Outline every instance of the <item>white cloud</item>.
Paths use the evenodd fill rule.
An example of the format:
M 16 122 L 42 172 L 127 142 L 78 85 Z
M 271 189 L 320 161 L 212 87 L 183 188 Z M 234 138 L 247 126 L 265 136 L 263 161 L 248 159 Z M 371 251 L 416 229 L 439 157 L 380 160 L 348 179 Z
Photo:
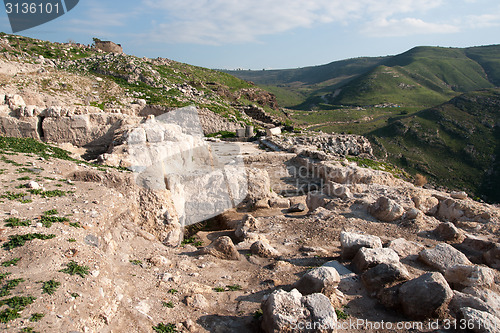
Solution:
M 491 13 L 493 14 L 475 15 L 466 17 L 465 22 L 466 25 L 472 28 L 482 28 L 495 27 L 500 26 L 500 13 Z
M 324 23 L 335 23 L 359 27 L 364 31 L 371 31 L 363 28 L 367 22 L 379 32 L 387 35 L 391 29 L 399 30 L 398 35 L 405 35 L 417 33 L 456 32 L 457 28 L 452 25 L 426 22 L 419 18 L 395 18 L 399 16 L 418 16 L 445 4 L 447 0 L 290 0 L 142 0 L 145 7 L 164 17 L 165 21 L 154 25 L 150 38 L 163 42 L 181 42 L 214 45 L 255 41 L 261 36 L 281 33 L 298 28 L 307 28 Z
M 414 18 L 392 19 L 387 19 L 383 18 L 369 22 L 363 30 L 363 32 L 368 35 L 378 37 L 402 37 L 411 35 L 434 34 L 442 34 L 455 33 L 460 31 L 459 27 L 455 25 L 426 22 L 420 19 Z

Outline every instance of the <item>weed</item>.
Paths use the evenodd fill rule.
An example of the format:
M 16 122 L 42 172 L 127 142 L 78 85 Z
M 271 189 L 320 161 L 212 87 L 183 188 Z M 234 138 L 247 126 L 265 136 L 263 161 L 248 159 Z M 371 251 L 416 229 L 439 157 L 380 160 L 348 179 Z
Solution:
M 18 311 L 14 309 L 12 309 L 8 308 L 0 312 L 0 322 L 3 323 L 7 323 L 12 320 L 14 320 L 21 317 Z
M 0 302 L 0 306 L 5 305 L 6 305 L 11 308 L 16 310 L 19 311 L 28 305 L 32 304 L 36 299 L 35 297 L 31 296 L 25 296 L 21 297 L 19 296 L 15 296 L 8 299 L 2 300 Z
M 29 220 L 22 221 L 18 218 L 17 218 L 12 217 L 7 219 L 3 222 L 6 222 L 6 226 L 9 227 L 25 226 L 29 226 L 31 223 L 31 221 Z
M 171 288 L 173 289 L 168 290 L 168 293 L 173 294 L 179 293 L 178 292 L 178 290 Z
M 9 236 L 9 241 L 3 244 L 4 249 L 10 250 L 14 248 L 22 246 L 28 241 L 35 239 L 45 240 L 54 238 L 57 237 L 53 234 L 51 234 L 47 235 L 38 233 L 31 233 L 33 234 L 17 235 L 13 235 Z
M 59 223 L 68 222 L 69 220 L 69 219 L 65 217 L 51 216 L 46 215 L 42 215 L 40 219 L 41 222 L 44 227 L 49 228 L 51 227 L 53 223 Z
M 45 315 L 46 314 L 40 313 L 33 313 L 30 318 L 29 320 L 32 322 L 37 322 L 42 319 Z
M 237 291 L 242 290 L 242 287 L 238 284 L 234 284 L 236 285 L 229 285 L 225 287 L 227 287 L 229 291 Z
M 38 333 L 37 331 L 33 331 L 35 330 L 31 327 L 25 327 L 19 331 L 21 332 L 19 333 Z
M 24 193 L 13 193 L 9 191 L 6 192 L 6 193 L 0 196 L 0 198 L 4 198 L 12 201 L 21 199 L 27 195 Z
M 21 283 L 25 281 L 24 279 L 20 278 L 16 279 L 8 280 L 6 284 L 2 286 L 2 287 L 0 290 L 0 297 L 2 297 L 10 295 L 10 291 L 14 289 L 16 287 Z
M 52 190 L 44 191 L 37 189 L 32 189 L 27 191 L 33 194 L 39 195 L 43 198 L 60 197 L 66 196 L 65 195 L 70 192 L 68 192 L 60 190 Z
M 153 326 L 153 330 L 156 332 L 163 333 L 173 333 L 178 332 L 175 325 L 171 323 L 166 324 L 162 323 L 160 323 L 156 326 Z
M 20 181 L 25 181 L 30 180 L 30 177 L 28 176 L 24 176 L 16 179 Z
M 131 264 L 132 263 L 134 265 L 142 265 L 142 261 L 140 260 L 129 260 Z
M 259 309 L 255 311 L 253 315 L 254 318 L 257 319 L 258 319 L 263 316 L 263 310 L 261 309 Z
M 76 298 L 81 296 L 77 293 L 74 292 L 70 294 L 73 298 Z
M 0 282 L 4 280 L 2 279 L 6 279 L 4 278 L 11 274 L 12 273 L 8 272 L 6 273 L 0 273 Z
M 216 287 L 212 289 L 215 291 L 218 292 L 224 292 L 227 290 L 223 287 Z
M 83 265 L 78 265 L 75 261 L 71 261 L 67 264 L 67 268 L 60 270 L 60 272 L 66 273 L 72 275 L 78 275 L 82 277 L 82 278 L 86 278 L 84 277 L 89 274 L 90 267 Z
M 81 228 L 81 225 L 77 222 L 71 222 L 68 224 L 72 227 L 77 228 Z
M 16 266 L 17 264 L 21 259 L 22 258 L 13 258 L 13 259 L 1 263 L 1 266 L 5 267 Z
M 172 301 L 167 302 L 163 301 L 162 304 L 163 307 L 172 308 L 174 308 L 174 305 Z
M 1 160 L 6 163 L 12 164 L 12 165 L 20 167 L 21 166 L 23 165 L 21 164 L 16 162 L 5 157 L 6 156 L 1 156 L 0 159 Z
M 344 320 L 348 318 L 350 316 L 342 310 L 340 309 L 335 309 L 336 314 L 338 319 L 342 319 Z
M 76 242 L 76 239 L 72 238 L 71 238 L 66 241 L 70 242 Z
M 56 209 L 53 209 L 43 212 L 44 217 L 45 216 L 49 216 L 56 215 L 58 214 L 58 210 Z
M 45 293 L 46 293 L 50 295 L 54 294 L 54 293 L 60 285 L 61 283 L 57 281 L 53 280 L 48 280 L 50 281 L 43 282 L 42 290 L 44 294 Z

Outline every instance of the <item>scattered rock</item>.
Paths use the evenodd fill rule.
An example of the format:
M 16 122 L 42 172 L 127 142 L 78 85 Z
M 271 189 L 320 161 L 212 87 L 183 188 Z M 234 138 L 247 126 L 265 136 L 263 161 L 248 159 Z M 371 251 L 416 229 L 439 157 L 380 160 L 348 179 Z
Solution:
M 364 247 L 359 250 L 351 263 L 358 269 L 359 272 L 363 272 L 370 268 L 374 267 L 380 264 L 384 263 L 388 264 L 393 263 L 399 263 L 399 257 L 397 253 L 393 250 L 389 248 L 368 248 Z
M 500 244 L 495 244 L 495 246 L 494 247 L 483 254 L 483 259 L 486 264 L 491 267 L 500 270 Z
M 307 194 L 306 202 L 307 208 L 308 206 L 309 211 L 313 211 L 318 208 L 321 207 L 325 207 L 331 199 L 329 199 L 327 195 L 320 191 L 312 191 Z
M 392 222 L 402 217 L 405 212 L 404 208 L 393 200 L 386 197 L 380 197 L 375 203 L 369 206 L 368 210 L 371 215 L 378 219 L 382 221 L 388 222 Z
M 461 309 L 465 307 L 469 307 L 477 310 L 484 311 L 491 313 L 495 313 L 493 308 L 492 308 L 485 302 L 478 297 L 458 291 L 454 291 L 454 295 L 448 306 L 449 310 L 456 315 L 459 315 Z
M 465 288 L 462 292 L 469 294 L 473 296 L 477 297 L 483 301 L 494 310 L 493 313 L 500 313 L 500 295 L 492 290 L 481 288 L 467 287 L 469 288 Z
M 262 303 L 263 317 L 261 326 L 263 331 L 267 333 L 282 332 L 314 332 L 323 333 L 336 331 L 337 319 L 335 311 L 328 298 L 322 294 L 315 294 L 303 296 L 298 290 L 294 289 L 290 292 L 279 290 L 275 291 L 266 299 Z M 318 323 L 323 324 L 318 328 Z
M 289 213 L 304 212 L 306 210 L 306 206 L 302 203 L 299 203 L 292 205 L 288 210 Z
M 395 282 L 404 281 L 410 279 L 409 273 L 405 266 L 400 263 L 382 263 L 368 270 L 361 275 L 361 279 L 366 288 L 370 291 L 378 291 L 382 289 L 386 286 Z
M 149 261 L 155 266 L 160 267 L 170 266 L 172 261 L 165 257 L 160 255 L 155 255 L 157 256 L 153 256 Z
M 240 240 L 244 240 L 248 238 L 252 238 L 256 237 L 256 233 L 260 227 L 260 223 L 258 219 L 249 214 L 246 214 L 243 219 L 238 222 L 236 226 L 235 232 L 235 236 Z
M 273 208 L 289 208 L 290 206 L 290 200 L 285 198 L 280 197 L 277 197 L 269 199 L 269 205 Z
M 457 228 L 453 223 L 449 222 L 444 222 L 439 225 L 434 231 L 435 234 L 441 239 L 445 241 L 461 242 L 465 239 L 465 235 L 464 232 Z
M 382 243 L 379 237 L 370 235 L 367 235 L 343 231 L 345 232 L 341 232 L 340 238 L 341 246 L 341 255 L 343 259 L 351 259 L 355 256 L 359 249 L 363 247 L 372 248 L 382 248 Z
M 450 195 L 452 198 L 457 199 L 463 200 L 467 198 L 468 196 L 466 192 L 462 191 L 453 191 L 455 192 L 451 192 Z
M 500 326 L 500 319 L 497 317 L 489 313 L 468 307 L 460 309 L 461 318 L 463 318 L 467 324 L 468 328 L 477 333 L 497 333 Z
M 279 252 L 274 248 L 267 242 L 263 241 L 258 241 L 254 243 L 253 243 L 250 248 L 251 253 L 252 253 L 261 257 L 268 258 L 274 258 L 279 256 Z
M 338 287 L 340 280 L 339 274 L 335 268 L 326 266 L 323 266 L 318 268 L 313 269 L 302 276 L 302 278 L 294 284 L 294 288 L 300 291 L 303 295 L 307 295 L 317 293 L 323 293 L 329 295 L 333 292 L 334 289 Z
M 439 200 L 435 197 L 431 196 L 419 195 L 415 195 L 411 198 L 414 203 L 416 208 L 421 210 L 422 211 L 427 215 L 435 215 L 438 209 L 439 204 Z
M 199 309 L 204 310 L 208 308 L 210 306 L 206 298 L 201 294 L 195 294 L 191 296 L 187 296 L 185 300 L 186 305 L 190 307 Z
M 42 186 L 36 182 L 34 181 L 29 181 L 26 185 L 27 188 L 31 189 L 35 189 L 35 190 L 43 188 L 42 187 Z
M 447 269 L 444 276 L 448 283 L 455 289 L 462 289 L 468 287 L 475 287 L 490 288 L 494 284 L 495 280 L 494 274 L 490 268 L 480 266 L 476 265 L 471 266 L 469 265 L 455 265 Z
M 394 250 L 401 258 L 405 258 L 411 255 L 418 255 L 418 253 L 424 249 L 424 246 L 418 243 L 411 241 L 407 241 L 407 240 L 403 238 L 400 238 L 393 240 L 390 242 L 388 247 Z
M 431 249 L 425 249 L 419 253 L 419 259 L 426 264 L 438 270 L 444 274 L 448 268 L 452 267 L 456 265 L 472 265 L 472 264 L 465 255 L 461 252 L 457 250 L 450 245 L 445 243 L 439 243 L 435 248 Z
M 240 260 L 240 255 L 236 249 L 230 237 L 225 236 L 221 236 L 209 245 L 199 250 L 199 254 L 209 254 L 214 256 L 218 258 L 230 260 Z
M 331 197 L 337 197 L 342 199 L 345 200 L 352 198 L 352 194 L 348 186 L 342 184 L 338 184 L 334 182 L 327 182 L 323 187 L 323 192 L 327 195 Z
M 404 283 L 399 289 L 398 298 L 403 310 L 404 314 L 411 318 L 418 319 L 423 319 L 442 316 L 446 307 L 453 297 L 453 292 L 447 283 L 442 274 L 435 272 L 433 273 L 427 273 L 417 278 Z

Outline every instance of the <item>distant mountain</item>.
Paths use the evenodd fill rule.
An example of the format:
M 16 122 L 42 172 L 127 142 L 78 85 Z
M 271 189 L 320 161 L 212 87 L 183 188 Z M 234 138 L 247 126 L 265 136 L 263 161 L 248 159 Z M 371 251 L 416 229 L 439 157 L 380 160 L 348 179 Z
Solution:
M 288 107 L 300 109 L 316 109 L 331 105 L 358 105 L 363 106 L 390 103 L 406 106 L 427 107 L 442 103 L 463 92 L 495 87 L 500 85 L 500 45 L 491 45 L 478 47 L 464 48 L 418 47 L 395 56 L 372 58 L 360 58 L 334 62 L 327 65 L 294 69 L 263 71 L 229 71 L 229 73 L 245 80 L 249 80 L 270 90 L 277 95 L 279 102 Z
M 369 134 L 373 140 L 386 150 L 388 160 L 403 167 L 410 172 L 423 174 L 440 184 L 453 188 L 459 188 L 478 195 L 491 202 L 500 202 L 500 191 L 498 187 L 500 179 L 500 88 L 465 93 L 445 103 L 393 121 L 389 124 Z

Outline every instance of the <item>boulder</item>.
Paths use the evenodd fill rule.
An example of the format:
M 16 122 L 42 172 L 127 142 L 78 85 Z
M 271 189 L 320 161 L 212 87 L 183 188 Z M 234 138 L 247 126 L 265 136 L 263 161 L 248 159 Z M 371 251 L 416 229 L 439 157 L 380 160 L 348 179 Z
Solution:
M 389 264 L 394 263 L 399 263 L 399 257 L 397 253 L 393 250 L 389 248 L 368 248 L 364 247 L 359 250 L 351 263 L 355 266 L 359 272 L 363 272 L 370 268 L 371 268 L 383 263 Z
M 466 293 L 473 296 L 477 297 L 486 303 L 492 308 L 493 308 L 493 313 L 500 313 L 500 295 L 493 291 L 488 289 L 481 288 L 467 287 L 469 288 L 465 288 L 462 292 Z
M 335 268 L 326 266 L 322 266 L 311 270 L 302 276 L 302 278 L 294 284 L 294 288 L 300 291 L 303 295 L 307 295 L 317 293 L 323 293 L 329 295 L 332 293 L 335 288 L 337 288 L 340 282 L 340 278 L 339 274 Z
M 447 269 L 444 276 L 448 283 L 455 289 L 462 289 L 468 287 L 490 288 L 495 282 L 495 277 L 493 271 L 489 268 L 476 265 L 455 265 Z
M 266 333 L 294 332 L 336 332 L 337 318 L 335 311 L 328 298 L 322 294 L 315 294 L 304 296 L 297 290 L 293 289 L 290 293 L 282 290 L 276 290 L 263 301 L 261 305 L 263 312 L 261 328 Z
M 323 193 L 319 191 L 312 191 L 307 194 L 306 203 L 309 210 L 309 211 L 313 211 L 318 208 L 320 207 L 324 207 L 328 204 L 329 200 L 328 196 Z
M 435 234 L 441 239 L 445 241 L 461 242 L 465 239 L 465 235 L 464 232 L 457 228 L 453 223 L 449 222 L 444 222 L 446 223 L 442 223 L 434 230 L 434 234 Z
M 460 310 L 460 314 L 459 318 L 464 320 L 467 324 L 467 328 L 476 333 L 497 333 L 500 327 L 500 319 L 494 315 L 486 312 L 474 309 L 469 307 L 465 307 Z
M 415 195 L 411 198 L 415 205 L 415 207 L 423 212 L 427 215 L 435 215 L 438 209 L 439 201 L 437 198 L 431 196 L 419 195 Z
M 424 245 L 411 241 L 409 241 L 403 238 L 400 238 L 393 240 L 390 242 L 388 247 L 394 250 L 401 258 L 405 258 L 411 255 L 418 255 L 418 253 L 424 249 Z
M 368 210 L 371 215 L 378 219 L 382 221 L 388 222 L 392 222 L 402 217 L 405 212 L 404 208 L 393 200 L 386 197 L 380 197 L 376 202 L 369 206 Z
M 343 231 L 340 236 L 341 248 L 341 255 L 343 259 L 351 259 L 355 256 L 359 249 L 364 247 L 371 248 L 382 248 L 382 243 L 379 237 L 375 236 Z
M 292 213 L 300 212 L 304 212 L 305 211 L 307 207 L 302 203 L 298 203 L 293 205 L 289 208 L 288 208 L 287 212 Z
M 453 292 L 447 283 L 442 274 L 434 272 L 432 273 L 427 273 L 417 278 L 404 283 L 399 289 L 398 299 L 404 314 L 413 319 L 423 319 L 442 316 L 446 308 L 453 296 Z
M 240 256 L 232 241 L 229 237 L 225 236 L 221 236 L 214 241 L 209 245 L 199 250 L 199 254 L 209 254 L 214 256 L 218 258 L 229 260 L 239 260 Z
M 396 282 L 409 280 L 410 276 L 408 271 L 405 266 L 400 263 L 382 263 L 368 270 L 361 275 L 361 279 L 366 288 L 370 291 L 378 291 L 382 289 L 386 286 L 392 284 Z
M 265 258 L 274 258 L 279 256 L 279 252 L 274 248 L 267 242 L 262 240 L 253 243 L 250 248 L 251 253 Z
M 495 244 L 495 246 L 491 249 L 483 253 L 483 259 L 486 264 L 491 267 L 500 270 L 500 244 Z
M 266 129 L 266 136 L 269 137 L 280 135 L 281 135 L 281 128 L 277 127 L 273 127 L 275 128 L 270 128 Z
M 327 182 L 323 187 L 323 193 L 331 197 L 336 197 L 345 200 L 352 198 L 352 194 L 348 186 L 342 184 L 338 184 L 334 182 Z
M 462 191 L 454 191 L 450 193 L 450 196 L 455 199 L 465 200 L 468 196 L 466 192 Z
M 195 308 L 199 309 L 204 310 L 210 307 L 209 303 L 206 298 L 206 297 L 201 294 L 194 294 L 191 296 L 187 296 L 185 300 L 186 305 L 191 308 Z
M 247 201 L 251 203 L 251 205 L 255 204 L 258 200 L 263 199 L 268 199 L 271 195 L 271 185 L 269 175 L 267 171 L 262 169 L 254 168 L 248 168 L 247 171 L 248 191 L 247 194 Z
M 472 264 L 465 255 L 461 252 L 457 250 L 450 245 L 445 243 L 439 243 L 435 248 L 431 249 L 425 249 L 419 253 L 419 259 L 426 264 L 438 270 L 444 274 L 448 268 L 452 267 L 456 265 L 472 265 Z
M 443 220 L 447 220 L 452 222 L 455 221 L 464 215 L 464 211 L 462 210 L 462 206 L 454 199 L 448 198 L 450 199 L 445 199 L 440 201 L 439 207 L 436 215 L 441 219 Z
M 243 219 L 238 222 L 236 226 L 235 232 L 235 236 L 240 240 L 244 240 L 250 238 L 256 238 L 258 229 L 260 228 L 260 223 L 258 219 L 249 214 L 246 214 L 243 218 Z
M 478 297 L 458 291 L 454 291 L 454 295 L 448 306 L 449 310 L 456 315 L 459 315 L 461 308 L 468 307 L 482 311 L 485 311 L 494 314 L 496 311 L 485 302 Z

